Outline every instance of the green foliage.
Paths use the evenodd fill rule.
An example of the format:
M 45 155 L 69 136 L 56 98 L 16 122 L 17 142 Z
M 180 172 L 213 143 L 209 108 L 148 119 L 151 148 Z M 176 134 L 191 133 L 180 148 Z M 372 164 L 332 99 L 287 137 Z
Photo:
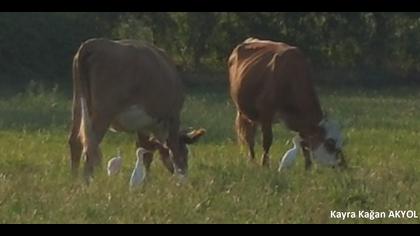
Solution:
M 66 85 L 70 87 L 70 77 L 72 58 L 82 41 L 86 40 L 92 37 L 100 37 L 104 33 L 101 28 L 101 24 L 96 22 L 102 21 L 95 15 L 88 13 L 37 13 L 1 13 L 0 22 L 0 28 L 2 28 L 2 33 L 0 36 L 0 82 L 9 86 L 25 84 L 32 80 L 41 81 L 48 84 L 52 84 L 56 83 Z
M 24 85 L 33 80 L 70 87 L 71 59 L 82 41 L 93 37 L 122 38 L 131 38 L 149 41 L 166 50 L 176 62 L 179 68 L 185 72 L 204 73 L 226 73 L 226 61 L 232 49 L 247 37 L 256 37 L 284 42 L 301 47 L 312 62 L 315 73 L 329 71 L 339 72 L 339 76 L 324 78 L 328 80 L 359 79 L 364 74 L 363 78 L 390 77 L 394 79 L 419 80 L 420 70 L 418 55 L 420 55 L 420 18 L 418 13 L 372 12 L 217 12 L 179 12 L 79 13 L 11 13 L 3 12 L 0 18 L 0 26 L 2 30 L 0 37 L 0 81 L 3 86 Z

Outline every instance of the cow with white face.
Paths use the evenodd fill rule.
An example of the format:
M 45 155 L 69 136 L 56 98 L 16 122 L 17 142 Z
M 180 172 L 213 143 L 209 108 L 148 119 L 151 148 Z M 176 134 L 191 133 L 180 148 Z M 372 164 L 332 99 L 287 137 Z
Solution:
M 279 42 L 249 38 L 233 49 L 228 61 L 230 90 L 231 97 L 237 109 L 237 113 L 235 125 L 239 140 L 248 146 L 248 156 L 250 160 L 255 160 L 255 154 L 254 147 L 256 130 L 259 125 L 262 131 L 264 152 L 262 158 L 262 165 L 269 166 L 269 151 L 273 140 L 272 124 L 282 120 L 290 130 L 297 132 L 301 138 L 301 146 L 305 159 L 306 168 L 310 167 L 313 159 L 323 165 L 332 166 L 346 166 L 342 152 L 343 142 L 340 130 L 336 122 L 329 119 L 323 114 L 317 94 L 311 80 L 309 64 L 299 48 Z
M 186 176 L 188 168 L 188 156 L 187 145 L 194 143 L 206 132 L 202 129 L 186 132 L 180 129 L 180 115 L 184 100 L 183 86 L 173 63 L 163 50 L 147 43 L 131 40 L 123 40 L 115 41 L 104 39 L 91 39 L 82 44 L 74 57 L 73 64 L 73 97 L 72 126 L 69 141 L 71 157 L 71 165 L 73 172 L 77 173 L 82 154 L 86 157 L 86 161 L 84 173 L 87 180 L 92 177 L 94 168 L 100 164 L 102 155 L 99 146 L 108 128 L 114 131 L 129 132 L 137 134 L 137 146 L 152 151 L 159 150 L 164 165 L 170 172 Z M 151 159 L 153 154 L 149 151 L 144 157 L 144 163 L 146 167 L 150 166 Z
M 308 150 L 310 155 L 313 160 L 320 164 L 325 166 L 336 167 L 346 167 L 346 164 L 342 150 L 343 148 L 343 140 L 337 121 L 331 120 L 324 118 L 319 125 L 320 130 L 319 131 L 320 136 L 316 135 L 303 137 L 302 146 Z M 310 160 L 307 160 L 307 164 L 310 165 Z

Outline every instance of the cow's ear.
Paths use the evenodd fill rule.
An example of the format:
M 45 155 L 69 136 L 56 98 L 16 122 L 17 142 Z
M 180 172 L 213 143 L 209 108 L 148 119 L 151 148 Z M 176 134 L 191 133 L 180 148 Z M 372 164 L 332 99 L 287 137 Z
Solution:
M 189 131 L 191 132 L 181 132 L 181 139 L 184 143 L 188 144 L 192 144 L 198 141 L 200 137 L 202 137 L 206 132 L 206 130 L 201 128 L 200 129 Z

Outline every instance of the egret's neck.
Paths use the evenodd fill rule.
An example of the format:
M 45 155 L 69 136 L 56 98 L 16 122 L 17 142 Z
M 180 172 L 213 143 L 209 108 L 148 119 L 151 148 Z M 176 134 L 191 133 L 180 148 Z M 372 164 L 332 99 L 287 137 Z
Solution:
M 143 164 L 143 158 L 146 153 L 147 153 L 149 152 L 142 150 L 138 150 L 136 154 L 137 154 L 137 159 L 136 166 L 142 166 Z
M 294 147 L 292 148 L 296 149 L 300 147 L 300 140 L 296 140 L 296 138 L 293 138 L 293 141 Z
M 137 159 L 136 163 L 136 167 L 144 166 L 143 165 L 143 156 L 138 156 Z

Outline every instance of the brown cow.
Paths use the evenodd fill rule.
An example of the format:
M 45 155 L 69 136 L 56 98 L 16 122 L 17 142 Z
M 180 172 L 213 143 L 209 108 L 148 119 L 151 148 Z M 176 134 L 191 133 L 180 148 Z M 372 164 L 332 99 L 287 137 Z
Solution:
M 344 166 L 344 159 L 341 151 L 342 147 L 342 138 L 337 123 L 328 119 L 323 115 L 318 98 L 313 85 L 309 77 L 309 65 L 300 49 L 283 43 L 249 38 L 234 49 L 228 60 L 230 89 L 231 97 L 237 109 L 236 124 L 236 129 L 239 140 L 248 146 L 248 153 L 250 160 L 254 160 L 255 156 L 254 147 L 254 142 L 257 125 L 261 126 L 263 137 L 263 145 L 264 153 L 262 159 L 262 165 L 269 165 L 269 150 L 272 143 L 272 123 L 282 120 L 289 129 L 298 133 L 302 139 L 301 144 L 305 158 L 306 169 L 311 165 L 311 157 L 322 164 L 334 166 Z
M 99 146 L 108 128 L 115 131 L 133 132 L 138 136 L 137 145 L 153 151 L 158 149 L 161 154 L 162 160 L 169 171 L 173 172 L 175 167 L 176 173 L 183 175 L 187 174 L 188 156 L 186 144 L 194 143 L 205 133 L 203 129 L 190 132 L 180 131 L 180 113 L 183 105 L 184 97 L 181 81 L 171 60 L 165 55 L 164 51 L 146 43 L 130 40 L 113 41 L 105 39 L 91 39 L 82 44 L 74 58 L 73 65 L 73 98 L 72 127 L 69 141 L 71 156 L 71 165 L 74 175 L 77 172 L 82 154 L 86 156 L 86 161 L 84 173 L 88 181 L 93 175 L 94 167 L 99 165 L 101 161 L 101 154 Z M 145 157 L 146 168 L 151 164 L 151 155 Z

